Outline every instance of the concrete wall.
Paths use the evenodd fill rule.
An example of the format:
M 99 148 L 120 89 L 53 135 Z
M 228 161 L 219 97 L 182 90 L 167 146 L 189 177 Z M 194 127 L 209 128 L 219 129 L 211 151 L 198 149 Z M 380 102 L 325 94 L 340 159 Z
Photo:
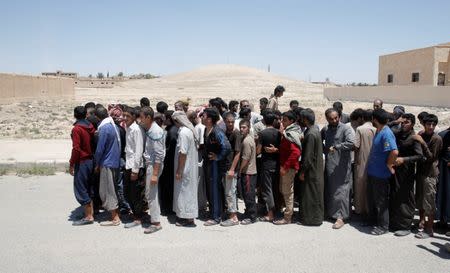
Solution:
M 378 85 L 383 86 L 406 85 L 431 85 L 435 86 L 437 83 L 437 63 L 435 59 L 437 54 L 441 59 L 445 53 L 441 51 L 436 54 L 436 47 L 429 47 L 427 48 L 419 49 L 381 56 L 379 58 L 379 64 Z M 412 73 L 414 73 L 419 72 L 419 82 L 412 82 Z M 387 74 L 393 74 L 393 83 L 387 83 Z
M 26 99 L 44 98 L 51 97 L 69 97 L 74 96 L 74 80 L 70 78 L 44 77 L 38 76 L 32 76 L 8 74 L 0 73 L 0 101 L 5 102 L 14 101 L 18 101 Z
M 374 99 L 379 98 L 383 100 L 386 104 L 387 103 L 422 106 L 429 106 L 450 108 L 450 86 L 377 86 L 373 87 L 353 87 L 331 88 L 324 88 L 324 97 L 333 101 L 337 100 L 350 101 L 373 102 Z

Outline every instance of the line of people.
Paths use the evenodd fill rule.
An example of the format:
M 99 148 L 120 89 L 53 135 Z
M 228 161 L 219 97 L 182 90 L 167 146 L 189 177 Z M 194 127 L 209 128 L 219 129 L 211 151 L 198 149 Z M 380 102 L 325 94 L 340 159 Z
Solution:
M 337 101 L 325 113 L 327 124 L 321 128 L 316 124 L 314 110 L 300 108 L 298 101 L 291 101 L 289 110 L 283 113 L 278 110 L 278 100 L 286 90 L 278 85 L 269 99 L 259 99 L 260 113 L 252 111 L 249 100 L 224 102 L 221 98 L 212 98 L 206 106 L 190 111 L 188 102 L 178 100 L 171 111 L 166 102 L 158 102 L 154 111 L 148 99 L 142 98 L 140 106 L 112 105 L 106 107 L 92 103 L 75 107 L 74 114 L 76 120 L 72 132 L 73 146 L 69 172 L 74 176 L 74 190 L 76 199 L 84 208 L 84 217 L 72 224 L 83 225 L 94 223 L 94 214 L 101 208 L 110 212 L 110 220 L 100 222 L 102 226 L 121 226 L 120 214 L 132 215 L 132 219 L 124 224 L 125 229 L 145 225 L 144 233 L 152 233 L 161 230 L 161 215 L 176 215 L 175 225 L 185 227 L 196 227 L 195 218 L 204 219 L 204 226 L 220 225 L 225 227 L 250 224 L 260 221 L 281 225 L 294 223 L 294 205 L 299 204 L 299 224 L 319 226 L 326 219 L 334 220 L 333 229 L 341 229 L 353 214 L 360 215 L 365 225 L 373 226 L 372 235 L 382 235 L 391 230 L 398 236 L 408 235 L 413 227 L 414 214 L 417 208 L 420 216 L 416 237 L 424 239 L 433 236 L 433 224 L 436 219 L 447 225 L 450 214 L 450 182 L 449 177 L 450 147 L 450 129 L 435 133 L 438 121 L 435 115 L 422 112 L 418 118 L 424 129 L 416 134 L 414 130 L 415 116 L 406 112 L 403 106 L 396 106 L 392 114 L 385 111 L 381 100 L 376 100 L 371 110 L 356 109 L 349 115 L 343 113 L 343 104 Z M 238 199 L 243 199 L 246 213 L 238 215 Z

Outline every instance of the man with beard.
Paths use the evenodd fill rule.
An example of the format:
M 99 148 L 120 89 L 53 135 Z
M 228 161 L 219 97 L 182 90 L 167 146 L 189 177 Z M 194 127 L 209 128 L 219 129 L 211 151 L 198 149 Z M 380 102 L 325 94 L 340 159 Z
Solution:
M 390 216 L 390 228 L 395 231 L 395 236 L 404 236 L 409 235 L 414 216 L 415 208 L 415 196 L 414 191 L 416 162 L 423 159 L 421 144 L 415 140 L 413 128 L 415 124 L 415 116 L 408 113 L 401 116 L 401 130 L 395 133 L 396 139 L 396 143 L 399 151 L 399 155 L 395 162 L 395 175 L 391 178 L 390 201 L 390 206 L 389 210 Z
M 354 146 L 355 136 L 353 129 L 348 125 L 343 124 L 336 109 L 330 108 L 324 113 L 329 124 L 323 128 L 321 132 L 324 142 L 325 164 L 325 205 L 328 217 L 336 220 L 332 227 L 335 229 L 339 229 L 344 226 L 344 220 L 350 217 L 350 193 L 352 186 L 352 171 L 351 152 Z
M 314 126 L 315 118 L 314 112 L 310 108 L 302 110 L 300 114 L 300 126 L 306 128 L 304 135 L 304 139 L 302 145 L 302 152 L 300 176 L 300 216 L 301 224 L 306 225 L 313 225 L 317 226 L 322 225 L 324 213 L 324 198 L 323 200 L 324 186 L 323 158 L 322 154 L 323 150 L 322 140 L 318 129 Z

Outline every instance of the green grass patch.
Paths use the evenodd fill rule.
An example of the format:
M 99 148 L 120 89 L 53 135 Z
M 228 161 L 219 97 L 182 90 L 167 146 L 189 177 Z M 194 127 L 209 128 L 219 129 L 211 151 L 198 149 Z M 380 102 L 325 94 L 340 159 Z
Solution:
M 46 176 L 55 175 L 56 171 L 56 169 L 55 167 L 47 166 L 40 166 L 36 165 L 32 167 L 21 168 L 17 169 L 16 172 L 17 176 Z

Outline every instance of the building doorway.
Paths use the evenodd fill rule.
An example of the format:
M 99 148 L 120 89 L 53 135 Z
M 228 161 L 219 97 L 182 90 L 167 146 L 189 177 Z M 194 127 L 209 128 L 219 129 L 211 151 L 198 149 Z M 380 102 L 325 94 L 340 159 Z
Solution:
M 444 73 L 440 73 L 438 74 L 438 78 L 437 85 L 440 86 L 444 86 L 445 84 L 445 75 Z

